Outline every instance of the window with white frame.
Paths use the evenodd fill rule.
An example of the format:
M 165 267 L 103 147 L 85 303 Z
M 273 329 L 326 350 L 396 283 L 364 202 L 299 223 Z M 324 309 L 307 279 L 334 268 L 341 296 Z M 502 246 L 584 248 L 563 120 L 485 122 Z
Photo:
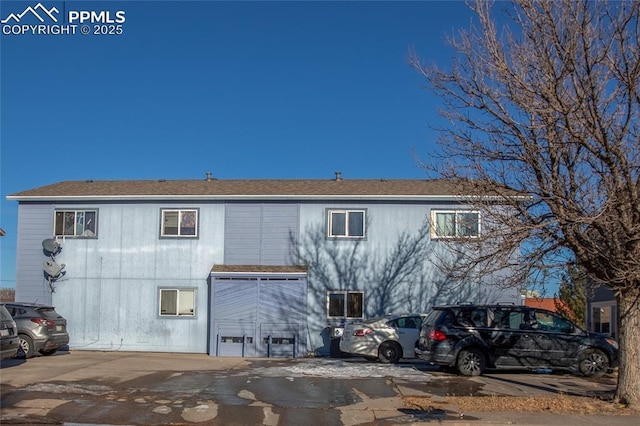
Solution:
M 328 215 L 327 222 L 328 237 L 333 238 L 364 238 L 365 234 L 365 226 L 366 210 L 342 210 L 332 209 L 327 211 Z
M 198 232 L 197 228 L 198 224 L 198 209 L 161 209 L 161 237 L 198 237 Z
M 432 238 L 471 238 L 479 236 L 480 228 L 480 215 L 478 211 L 456 210 L 431 210 L 431 234 Z
M 327 294 L 327 316 L 330 318 L 363 318 L 363 306 L 364 292 L 358 291 L 329 291 Z
M 165 288 L 161 288 L 159 296 L 159 316 L 195 316 L 195 304 L 196 290 L 191 288 L 187 289 Z
M 93 238 L 97 237 L 97 210 L 55 210 L 54 227 L 54 236 L 71 237 L 82 237 Z

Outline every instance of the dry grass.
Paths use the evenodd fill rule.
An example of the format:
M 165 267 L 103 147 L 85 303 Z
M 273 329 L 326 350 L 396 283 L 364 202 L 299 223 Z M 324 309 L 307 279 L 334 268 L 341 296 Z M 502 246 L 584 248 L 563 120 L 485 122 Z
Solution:
M 0 288 L 0 302 L 13 302 L 14 300 L 15 290 L 12 288 Z
M 403 397 L 406 408 L 424 410 L 429 411 L 435 409 L 454 411 L 458 413 L 483 412 L 503 412 L 508 411 L 533 413 L 538 412 L 557 414 L 572 414 L 587 415 L 591 414 L 606 415 L 640 415 L 639 411 L 632 410 L 623 405 L 591 397 L 582 397 L 561 395 L 553 396 L 520 397 L 500 396 L 468 396 L 464 397 L 452 396 L 434 398 L 417 396 L 407 396 Z

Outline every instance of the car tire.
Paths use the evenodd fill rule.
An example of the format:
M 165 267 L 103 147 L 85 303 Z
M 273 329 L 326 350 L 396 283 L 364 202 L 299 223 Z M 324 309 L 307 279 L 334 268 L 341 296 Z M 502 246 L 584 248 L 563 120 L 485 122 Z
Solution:
M 31 358 L 35 356 L 35 346 L 33 341 L 31 337 L 25 334 L 19 334 L 20 343 L 20 347 L 26 359 Z
M 601 376 L 607 372 L 609 368 L 609 359 L 601 350 L 595 349 L 588 349 L 581 356 L 578 366 L 580 373 L 584 376 L 588 377 L 593 376 L 597 377 Z
M 380 345 L 378 353 L 379 353 L 378 359 L 383 363 L 398 363 L 402 357 L 402 349 L 397 343 L 393 342 L 385 342 Z
M 55 349 L 45 350 L 41 350 L 40 353 L 45 356 L 49 356 L 52 355 L 57 352 L 57 348 Z
M 479 376 L 484 372 L 486 363 L 485 356 L 481 351 L 471 348 L 473 349 L 467 349 L 460 351 L 457 360 L 457 369 L 463 376 Z

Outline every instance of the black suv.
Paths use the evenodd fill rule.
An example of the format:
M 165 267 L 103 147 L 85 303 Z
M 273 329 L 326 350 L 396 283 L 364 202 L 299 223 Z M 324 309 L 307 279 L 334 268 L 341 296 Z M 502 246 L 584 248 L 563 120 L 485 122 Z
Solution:
M 482 374 L 486 368 L 525 368 L 576 369 L 585 376 L 601 375 L 618 363 L 618 345 L 613 339 L 605 335 L 586 332 L 570 321 L 551 311 L 531 307 L 510 305 L 481 305 L 464 304 L 434 307 L 423 322 L 416 351 L 416 356 L 433 364 L 457 369 L 462 375 L 473 376 Z

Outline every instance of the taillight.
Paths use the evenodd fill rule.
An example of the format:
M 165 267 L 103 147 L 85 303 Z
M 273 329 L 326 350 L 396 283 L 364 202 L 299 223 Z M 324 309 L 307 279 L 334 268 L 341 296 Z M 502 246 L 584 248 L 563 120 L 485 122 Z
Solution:
M 40 318 L 32 318 L 31 321 L 41 326 L 45 326 L 50 327 L 55 325 L 55 322 L 53 321 Z
M 374 330 L 369 328 L 365 329 L 357 329 L 353 332 L 353 336 L 362 337 L 374 332 Z
M 438 341 L 442 341 L 446 340 L 446 334 L 443 332 L 438 330 L 434 330 L 432 329 L 429 333 L 428 338 L 432 340 Z

